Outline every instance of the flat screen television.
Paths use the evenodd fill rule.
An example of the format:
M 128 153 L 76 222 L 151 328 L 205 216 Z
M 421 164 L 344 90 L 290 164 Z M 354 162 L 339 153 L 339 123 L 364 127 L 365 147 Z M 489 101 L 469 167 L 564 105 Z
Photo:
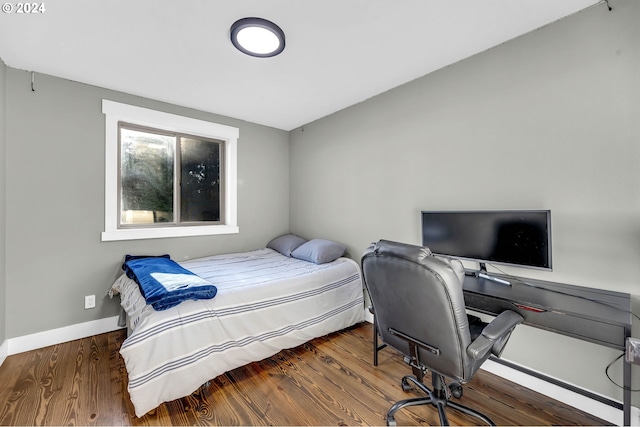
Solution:
M 486 263 L 552 270 L 551 243 L 551 215 L 549 210 L 485 210 L 483 211 L 422 211 L 422 245 L 428 247 L 432 253 L 480 263 L 480 270 L 486 273 Z

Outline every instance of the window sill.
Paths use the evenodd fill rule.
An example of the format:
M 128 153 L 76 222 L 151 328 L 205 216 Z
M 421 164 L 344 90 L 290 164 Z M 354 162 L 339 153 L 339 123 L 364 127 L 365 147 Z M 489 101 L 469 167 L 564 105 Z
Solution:
M 177 227 L 154 228 L 144 229 L 121 229 L 101 232 L 101 241 L 116 241 L 160 238 L 183 237 L 229 234 L 239 234 L 239 226 L 223 225 L 214 225 L 212 226 L 199 226 Z

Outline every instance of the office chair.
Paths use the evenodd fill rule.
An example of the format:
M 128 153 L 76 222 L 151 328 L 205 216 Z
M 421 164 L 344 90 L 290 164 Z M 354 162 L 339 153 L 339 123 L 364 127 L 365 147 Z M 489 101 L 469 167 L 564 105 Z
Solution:
M 513 330 L 524 319 L 518 314 L 507 309 L 488 324 L 473 316 L 467 317 L 462 287 L 464 268 L 459 261 L 433 256 L 428 248 L 383 240 L 371 245 L 362 256 L 363 278 L 371 300 L 377 331 L 384 343 L 403 353 L 405 362 L 411 366 L 413 374 L 405 376 L 401 382 L 403 390 L 407 391 L 413 388 L 412 384 L 425 393 L 426 397 L 411 398 L 395 403 L 387 412 L 387 425 L 396 425 L 394 414 L 402 407 L 427 404 L 437 407 L 441 425 L 449 425 L 445 411 L 446 406 L 478 418 L 490 425 L 494 425 L 491 419 L 477 411 L 450 400 L 452 395 L 457 398 L 462 397 L 462 384 L 468 382 L 486 359 L 492 354 L 499 356 Z M 423 384 L 423 376 L 431 369 L 433 391 Z M 447 386 L 444 378 L 454 380 Z

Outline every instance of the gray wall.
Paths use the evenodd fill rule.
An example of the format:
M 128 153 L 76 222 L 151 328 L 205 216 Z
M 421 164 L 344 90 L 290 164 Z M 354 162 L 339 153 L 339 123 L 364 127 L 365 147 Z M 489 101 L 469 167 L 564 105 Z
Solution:
M 554 272 L 509 268 L 518 275 L 638 294 L 640 274 L 640 48 L 640 1 L 612 1 L 613 13 L 602 4 L 416 80 L 291 132 L 291 231 L 307 237 L 322 236 L 344 242 L 355 260 L 370 243 L 382 238 L 420 244 L 420 210 L 457 209 L 550 209 L 552 213 Z M 604 367 L 620 353 L 609 349 L 521 326 L 504 354 L 505 358 L 621 400 L 621 391 L 605 378 Z M 617 364 L 610 373 L 621 383 L 621 370 Z
M 6 201 L 5 197 L 6 167 L 5 161 L 6 135 L 5 109 L 6 93 L 6 66 L 0 58 L 0 166 L 1 164 L 0 173 L 0 345 L 2 345 L 6 338 L 6 262 L 5 239 L 6 232 L 5 215 Z
M 124 255 L 128 253 L 168 253 L 177 260 L 219 253 L 249 250 L 265 246 L 269 240 L 289 229 L 289 145 L 287 132 L 224 117 L 179 107 L 36 73 L 35 92 L 31 92 L 31 73 L 7 67 L 6 72 L 6 221 L 6 303 L 6 337 L 11 338 L 117 315 L 119 301 L 104 296 L 117 275 Z M 238 142 L 238 222 L 241 233 L 233 235 L 113 242 L 100 242 L 100 235 L 104 226 L 104 116 L 101 111 L 102 98 L 237 127 L 241 130 Z M 97 308 L 84 311 L 84 295 L 96 294 Z

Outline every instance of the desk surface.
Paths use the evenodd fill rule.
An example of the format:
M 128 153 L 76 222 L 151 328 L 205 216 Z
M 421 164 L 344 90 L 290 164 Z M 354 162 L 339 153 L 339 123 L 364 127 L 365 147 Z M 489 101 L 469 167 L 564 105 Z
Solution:
M 631 337 L 632 318 L 630 294 L 565 284 L 524 278 L 517 280 L 501 275 L 494 276 L 512 282 L 510 286 L 474 276 L 465 276 L 463 288 L 467 309 L 493 315 L 497 315 L 506 310 L 514 310 L 523 316 L 525 324 L 624 351 L 627 337 Z M 625 426 L 630 425 L 631 417 L 631 364 L 623 363 L 623 422 Z
M 614 348 L 624 350 L 626 339 L 631 333 L 632 318 L 630 294 L 532 279 L 515 279 L 496 274 L 495 277 L 508 280 L 513 284 L 509 286 L 473 276 L 466 276 L 463 287 L 467 308 L 480 312 L 495 315 L 507 309 L 516 311 L 524 317 L 526 324 Z

